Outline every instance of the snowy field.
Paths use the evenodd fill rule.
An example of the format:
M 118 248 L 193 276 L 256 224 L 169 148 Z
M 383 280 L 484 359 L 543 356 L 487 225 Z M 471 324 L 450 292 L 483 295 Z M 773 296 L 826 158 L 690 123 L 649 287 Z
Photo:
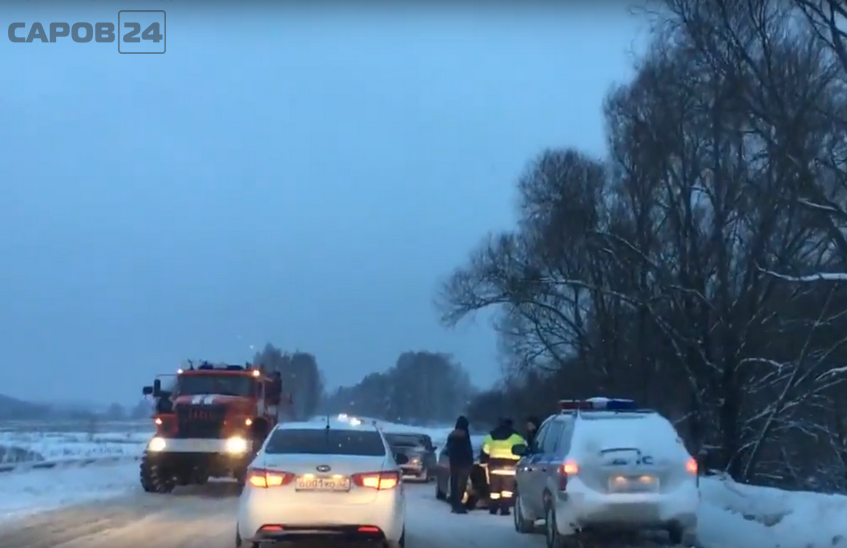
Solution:
M 794 492 L 742 485 L 717 477 L 703 478 L 701 485 L 702 504 L 699 520 L 699 535 L 704 548 L 847 548 L 847 497 L 805 492 Z M 94 463 L 87 466 L 5 473 L 0 476 L 0 520 L 5 520 L 75 504 L 141 492 L 138 483 L 138 462 L 123 462 L 107 464 Z M 71 427 L 62 432 L 51 431 L 46 424 L 41 430 L 5 428 L 0 423 L 0 445 L 11 444 L 26 448 L 46 458 L 74 458 L 102 455 L 138 455 L 153 431 L 148 427 L 126 424 L 122 432 L 119 424 L 105 425 L 98 432 L 74 431 Z M 416 431 L 430 435 L 436 445 L 442 445 L 451 428 L 446 427 L 425 429 L 377 421 L 385 431 Z M 438 504 L 434 500 L 424 506 L 433 510 L 432 523 L 441 526 L 445 521 L 467 519 L 450 515 L 444 505 Z M 483 512 L 474 512 L 470 518 L 475 522 L 497 521 L 500 526 L 506 521 Z M 415 486 L 415 498 L 434 498 L 428 486 Z M 500 538 L 502 546 L 514 532 L 509 527 L 502 530 Z M 416 506 L 421 501 L 414 500 L 417 520 L 429 521 Z M 543 538 L 539 537 L 536 544 L 543 547 Z
M 0 464 L 8 464 L 131 456 L 139 456 L 143 450 L 144 445 L 150 438 L 153 432 L 151 421 L 106 422 L 89 423 L 81 422 L 0 422 Z
M 0 422 L 0 464 L 9 464 L 101 458 L 140 456 L 154 431 L 151 420 L 138 421 L 102 421 L 87 423 L 83 421 L 22 422 Z M 423 429 L 376 420 L 379 427 L 386 431 L 407 432 L 411 430 L 425 432 L 430 435 L 436 445 L 442 445 L 451 428 Z

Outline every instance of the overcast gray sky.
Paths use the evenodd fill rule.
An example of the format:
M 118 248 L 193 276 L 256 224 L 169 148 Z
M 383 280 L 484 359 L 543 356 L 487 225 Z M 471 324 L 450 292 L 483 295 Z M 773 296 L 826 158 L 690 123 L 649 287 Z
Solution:
M 451 332 L 439 327 L 431 302 L 437 281 L 461 262 L 486 231 L 508 227 L 513 219 L 514 181 L 531 157 L 547 146 L 576 145 L 598 153 L 603 148 L 602 99 L 612 83 L 626 79 L 640 28 L 621 8 L 550 12 L 405 13 L 271 11 L 264 2 L 233 9 L 199 7 L 184 1 L 56 3 L 8 1 L 2 13 L 0 93 L 0 393 L 34 399 L 134 401 L 155 373 L 172 372 L 183 358 L 246 361 L 265 342 L 315 353 L 330 385 L 351 384 L 370 371 L 389 368 L 404 349 L 450 351 L 468 367 L 476 383 L 489 384 L 499 374 L 494 336 L 485 319 Z M 5 36 L 10 22 L 117 22 L 117 9 L 167 9 L 167 54 L 119 56 L 116 43 L 11 43 Z

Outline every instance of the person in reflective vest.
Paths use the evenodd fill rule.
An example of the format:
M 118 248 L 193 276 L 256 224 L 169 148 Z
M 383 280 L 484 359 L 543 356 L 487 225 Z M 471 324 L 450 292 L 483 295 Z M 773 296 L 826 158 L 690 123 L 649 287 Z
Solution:
M 489 481 L 489 513 L 494 514 L 509 515 L 515 487 L 515 469 L 520 456 L 512 454 L 512 448 L 517 445 L 527 445 L 526 441 L 514 428 L 511 419 L 502 419 L 499 425 L 487 435 L 483 441 L 480 454 L 480 463 L 487 465 Z

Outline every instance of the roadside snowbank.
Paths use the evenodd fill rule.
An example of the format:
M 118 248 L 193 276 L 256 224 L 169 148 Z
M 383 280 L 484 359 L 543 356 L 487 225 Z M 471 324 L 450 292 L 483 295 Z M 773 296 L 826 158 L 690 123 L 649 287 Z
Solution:
M 847 547 L 847 496 L 805 492 L 796 492 L 739 484 L 725 478 L 703 478 L 701 485 L 702 504 L 699 519 L 699 534 L 704 546 L 711 548 L 837 548 Z

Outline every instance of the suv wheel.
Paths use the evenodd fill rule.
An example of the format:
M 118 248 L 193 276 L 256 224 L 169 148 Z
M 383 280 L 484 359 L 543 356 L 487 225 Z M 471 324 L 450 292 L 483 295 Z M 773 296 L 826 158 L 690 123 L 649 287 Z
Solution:
M 552 505 L 548 503 L 545 509 L 545 539 L 547 548 L 563 548 L 563 544 L 560 540 L 560 536 L 558 532 L 555 511 Z
M 545 505 L 545 536 L 547 548 L 583 548 L 582 544 L 576 536 L 564 536 L 559 533 L 554 505 L 548 501 Z
M 514 518 L 514 526 L 516 531 L 523 534 L 528 534 L 534 532 L 534 521 L 530 521 L 524 518 L 524 516 L 521 505 L 520 492 L 515 493 L 513 514 Z
M 671 545 L 678 545 L 687 548 L 697 547 L 698 545 L 697 537 L 695 532 L 691 530 L 685 530 L 679 527 L 672 527 L 668 532 Z

